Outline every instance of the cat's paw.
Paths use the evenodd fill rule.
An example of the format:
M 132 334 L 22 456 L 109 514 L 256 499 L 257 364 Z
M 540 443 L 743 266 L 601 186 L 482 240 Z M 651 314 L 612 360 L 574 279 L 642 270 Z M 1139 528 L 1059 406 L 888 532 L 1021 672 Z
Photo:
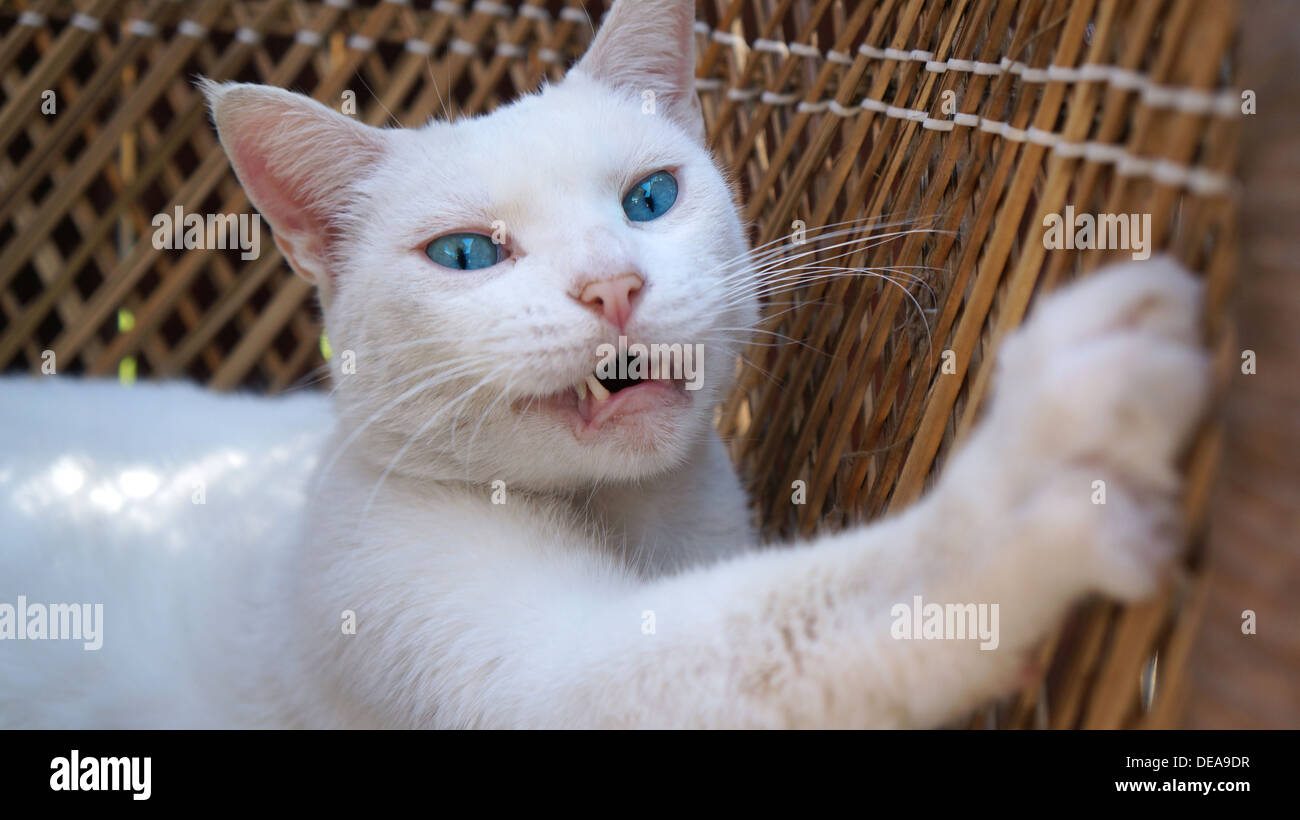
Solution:
M 1194 346 L 1199 345 L 1200 311 L 1203 289 L 1199 280 L 1170 256 L 1159 256 L 1143 262 L 1128 262 L 1112 265 L 1048 295 L 1035 305 L 1028 320 L 1015 337 L 1030 340 L 1041 359 L 1065 352 L 1088 340 L 1125 331 L 1140 332 Z M 1016 355 L 1005 351 L 1003 356 Z
M 1037 498 L 1049 528 L 1078 529 L 1083 538 L 1057 537 L 1077 555 L 1077 570 L 1086 586 L 1127 599 L 1149 594 L 1174 557 L 1180 544 L 1176 516 L 1179 482 L 1177 456 L 1202 413 L 1209 389 L 1208 357 L 1199 344 L 1201 283 L 1170 259 L 1160 258 L 1144 263 L 1127 263 L 1108 268 L 1043 300 L 1021 329 L 1002 346 L 996 392 L 987 421 L 990 435 L 1017 479 L 1017 492 Z
M 1183 546 L 1177 492 L 1142 488 L 1099 469 L 1095 464 L 1058 470 L 1030 492 L 1016 519 L 1035 555 L 1028 565 L 1059 581 L 1064 588 L 1079 592 L 1097 592 L 1129 602 L 1150 596 L 1170 574 Z
M 1088 462 L 1152 488 L 1169 489 L 1177 481 L 1173 458 L 1202 413 L 1209 386 L 1208 357 L 1198 342 L 1202 285 L 1172 260 L 1159 257 L 1148 262 L 1116 265 L 1051 295 L 1034 310 L 1026 324 L 1003 344 L 990 422 L 1032 460 L 1050 459 L 1068 463 Z

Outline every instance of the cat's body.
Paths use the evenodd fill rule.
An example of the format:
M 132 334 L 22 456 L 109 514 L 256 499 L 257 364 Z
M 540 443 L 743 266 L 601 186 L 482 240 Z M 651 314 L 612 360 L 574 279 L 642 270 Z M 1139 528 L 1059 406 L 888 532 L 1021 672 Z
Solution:
M 0 642 L 0 725 L 583 726 L 927 726 L 949 720 L 1013 686 L 1027 652 L 1079 595 L 1098 591 L 1130 598 L 1149 593 L 1179 545 L 1169 525 L 1178 486 L 1173 460 L 1203 401 L 1205 357 L 1196 346 L 1198 285 L 1167 259 L 1104 273 L 1038 307 L 1026 328 L 1003 343 L 1002 368 L 989 410 L 929 493 L 902 514 L 798 547 L 759 549 L 740 488 L 709 420 L 756 312 L 759 284 L 729 190 L 704 149 L 689 56 L 693 3 L 625 2 L 616 7 L 588 57 L 564 83 L 482 120 L 415 131 L 374 131 L 279 90 L 244 86 L 208 87 L 223 145 L 294 269 L 319 284 L 335 360 L 331 411 L 317 398 L 263 401 L 254 420 L 224 410 L 240 400 L 191 394 L 168 438 L 144 442 L 157 387 L 85 395 L 100 425 L 67 436 L 39 385 L 6 386 L 7 437 L 47 424 L 0 467 L 6 542 L 0 553 L 0 594 L 106 603 L 104 648 L 92 653 L 65 643 Z M 49 472 L 56 453 L 112 473 L 160 452 L 201 452 L 244 440 L 236 429 L 203 420 L 264 426 L 246 471 L 208 481 L 205 505 L 154 493 L 121 506 L 196 533 L 170 552 L 123 521 L 70 512 L 105 501 L 95 478 L 36 513 L 19 507 L 17 488 L 42 483 L 47 497 L 68 480 Z M 705 342 L 703 389 L 694 394 L 671 380 L 640 384 L 602 401 L 589 376 L 597 347 L 624 335 L 637 342 Z M 970 640 L 907 640 L 892 632 L 895 606 L 926 602 L 999 606 L 996 650 Z M 510 236 L 495 263 L 471 266 L 472 240 L 454 247 L 464 271 L 436 267 L 435 236 L 455 231 L 489 232 L 498 217 Z M 623 203 L 653 172 L 673 174 L 672 198 Z M 121 401 L 137 403 L 131 448 L 109 441 Z M 94 542 L 111 529 L 120 555 L 100 574 Z M 298 461 L 266 466 L 265 457 L 290 440 Z
M 267 668 L 266 635 L 276 630 L 265 604 L 273 598 L 275 564 L 287 554 L 299 530 L 308 477 L 330 430 L 327 399 L 310 393 L 273 401 L 246 396 L 220 396 L 186 384 L 122 386 L 110 381 L 88 382 L 53 376 L 42 379 L 5 378 L 0 384 L 0 605 L 16 605 L 19 594 L 32 604 L 103 604 L 102 647 L 88 652 L 80 640 L 0 640 L 0 724 L 9 727 L 147 727 L 248 725 L 278 718 L 257 695 Z

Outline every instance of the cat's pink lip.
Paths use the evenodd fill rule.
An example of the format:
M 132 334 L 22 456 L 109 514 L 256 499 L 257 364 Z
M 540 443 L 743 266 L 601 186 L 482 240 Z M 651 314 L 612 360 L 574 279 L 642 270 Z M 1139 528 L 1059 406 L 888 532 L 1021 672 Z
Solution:
M 578 401 L 577 412 L 582 424 L 580 434 L 590 435 L 600 430 L 605 424 L 618 421 L 633 414 L 651 413 L 657 410 L 689 403 L 689 396 L 674 380 L 645 380 L 611 395 L 605 401 L 598 401 L 590 394 Z
M 655 416 L 670 410 L 690 404 L 691 398 L 682 380 L 652 380 L 648 379 L 610 395 L 605 401 L 597 401 L 590 393 L 581 400 L 572 389 L 548 396 L 540 402 L 541 407 L 562 417 L 572 427 L 575 437 L 581 441 L 593 439 L 606 427 L 623 426 L 628 423 L 655 423 Z

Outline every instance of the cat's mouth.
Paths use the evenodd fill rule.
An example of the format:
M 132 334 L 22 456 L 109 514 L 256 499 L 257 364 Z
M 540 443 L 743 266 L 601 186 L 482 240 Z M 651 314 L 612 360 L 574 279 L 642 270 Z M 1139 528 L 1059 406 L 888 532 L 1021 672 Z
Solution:
M 624 370 L 626 375 L 621 378 L 617 375 L 609 377 L 603 377 L 595 371 L 587 374 L 585 378 L 575 385 L 574 389 L 580 401 L 585 401 L 590 397 L 592 403 L 598 404 L 609 400 L 613 395 L 634 387 L 655 380 L 648 377 L 633 375 L 632 368 L 627 366 L 629 362 L 625 359 Z
M 625 373 L 622 378 L 602 376 L 593 371 L 571 387 L 543 398 L 540 403 L 541 409 L 562 416 L 579 440 L 590 440 L 608 427 L 639 428 L 641 432 L 649 432 L 646 426 L 660 424 L 672 410 L 689 405 L 691 398 L 686 388 L 686 380 L 681 378 L 656 378 Z

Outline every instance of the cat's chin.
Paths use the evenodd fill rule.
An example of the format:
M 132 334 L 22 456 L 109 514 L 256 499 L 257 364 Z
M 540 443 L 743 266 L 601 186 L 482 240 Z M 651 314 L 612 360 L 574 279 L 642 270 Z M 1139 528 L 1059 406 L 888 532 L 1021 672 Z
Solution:
M 559 420 L 571 431 L 578 442 L 586 444 L 618 444 L 637 450 L 659 450 L 670 431 L 676 427 L 682 413 L 691 406 L 693 399 L 682 380 L 652 380 L 648 379 L 598 400 L 591 392 L 581 397 L 572 389 L 520 404 L 519 411 L 545 413 Z

